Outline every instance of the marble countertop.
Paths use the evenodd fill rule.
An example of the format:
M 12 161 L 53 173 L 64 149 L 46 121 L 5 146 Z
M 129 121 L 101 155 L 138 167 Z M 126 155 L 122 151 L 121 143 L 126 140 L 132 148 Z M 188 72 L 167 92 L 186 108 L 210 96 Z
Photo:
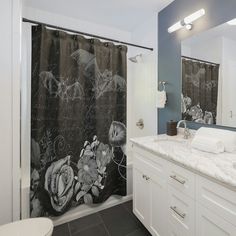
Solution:
M 180 135 L 174 136 L 161 135 L 145 137 L 134 138 L 130 139 L 132 143 L 163 158 L 181 165 L 195 172 L 208 176 L 225 185 L 232 188 L 236 191 L 236 152 L 232 153 L 227 153 L 213 154 L 196 150 L 196 149 L 191 148 L 191 138 L 187 140 L 183 139 L 183 135 L 181 133 Z

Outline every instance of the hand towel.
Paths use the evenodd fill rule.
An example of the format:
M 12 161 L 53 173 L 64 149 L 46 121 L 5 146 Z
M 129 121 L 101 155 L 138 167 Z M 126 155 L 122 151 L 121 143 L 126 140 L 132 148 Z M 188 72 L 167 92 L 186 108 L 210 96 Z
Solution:
M 212 153 L 216 154 L 224 152 L 224 148 L 225 150 L 223 143 L 220 139 L 212 137 L 203 136 L 199 135 L 198 135 L 194 137 L 191 143 L 191 147 L 205 152 Z
M 232 131 L 231 131 L 220 129 L 210 128 L 202 127 L 196 132 L 196 136 L 201 135 L 199 136 L 210 137 L 215 138 L 221 140 L 223 143 L 226 152 L 232 152 L 236 150 L 236 132 Z
M 167 100 L 166 91 L 164 90 L 162 91 L 157 91 L 157 108 L 164 108 Z

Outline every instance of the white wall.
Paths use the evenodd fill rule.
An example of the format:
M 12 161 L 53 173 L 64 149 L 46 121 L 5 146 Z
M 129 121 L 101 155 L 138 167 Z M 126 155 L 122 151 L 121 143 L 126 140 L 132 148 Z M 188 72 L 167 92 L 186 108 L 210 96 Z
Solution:
M 0 93 L 1 99 L 0 108 L 1 112 L 0 121 L 1 126 L 0 139 L 0 159 L 1 163 L 0 180 L 0 185 L 1 189 L 0 194 L 0 224 L 11 221 L 12 219 L 12 178 L 12 112 L 11 94 L 12 82 L 12 77 L 11 73 L 12 67 L 11 59 L 12 47 L 11 43 L 12 35 L 12 12 L 11 10 L 12 6 L 12 2 L 8 0 L 2 0 L 0 3 L 0 8 L 2 11 L 0 15 L 1 40 L 0 49 L 1 52 L 0 57 L 0 63 L 1 67 L 0 72 Z
M 201 41 L 190 46 L 186 45 L 183 44 L 182 49 L 182 55 L 200 59 L 201 60 L 209 61 L 211 62 L 220 64 L 222 59 L 222 39 L 221 37 L 217 37 L 214 39 L 212 39 L 208 41 Z
M 191 47 L 188 47 L 190 46 L 183 44 L 185 43 L 182 43 L 181 48 L 181 55 L 184 56 L 189 56 L 190 58 L 191 54 Z
M 130 124 L 132 137 L 142 136 L 157 135 L 157 113 L 156 102 L 157 80 L 157 31 L 158 27 L 157 20 L 157 13 L 153 13 L 142 25 L 137 26 L 135 30 L 132 33 L 132 42 L 152 48 L 154 48 L 154 52 L 136 48 L 132 48 L 131 52 L 132 56 L 142 53 L 142 58 L 139 59 L 139 64 L 132 63 L 132 103 L 134 104 L 132 107 L 132 123 Z M 144 121 L 144 129 L 139 129 L 136 125 L 136 123 L 141 117 Z
M 119 40 L 130 41 L 130 36 L 131 38 L 130 32 L 126 31 L 124 31 L 110 27 L 89 22 L 68 17 L 60 15 L 54 14 L 50 12 L 43 11 L 36 9 L 28 7 L 23 7 L 23 17 L 33 20 L 58 26 L 66 28 L 99 35 L 110 38 L 114 38 Z
M 236 41 L 225 37 L 223 37 L 222 40 L 222 64 L 221 68 L 222 74 L 222 105 L 223 103 L 222 110 L 222 124 L 228 126 L 232 127 L 236 127 L 236 108 L 235 104 L 236 98 L 235 87 L 236 89 L 236 82 L 235 78 L 236 72 L 236 62 L 235 55 Z
M 19 97 L 20 92 L 19 87 L 20 79 L 19 75 L 20 65 L 20 46 L 19 48 L 20 40 L 20 1 L 16 0 L 0 0 L 0 7 L 1 11 L 0 18 L 1 37 L 0 52 L 0 101 L 1 99 L 0 108 L 1 113 L 0 120 L 0 164 L 1 168 L 0 175 L 0 225 L 11 221 L 19 217 L 19 208 L 17 203 L 19 203 L 19 162 L 20 158 L 19 147 L 19 136 L 20 132 L 19 119 L 20 104 Z

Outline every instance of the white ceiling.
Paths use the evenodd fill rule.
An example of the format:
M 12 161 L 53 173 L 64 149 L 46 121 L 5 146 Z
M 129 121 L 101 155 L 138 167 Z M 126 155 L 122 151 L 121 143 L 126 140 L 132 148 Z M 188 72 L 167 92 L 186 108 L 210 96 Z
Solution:
M 131 31 L 137 26 L 150 17 L 154 12 L 158 12 L 174 0 L 24 0 L 24 6 L 36 8 L 40 10 L 47 11 L 54 13 L 95 23 L 113 27 L 117 28 L 122 30 Z

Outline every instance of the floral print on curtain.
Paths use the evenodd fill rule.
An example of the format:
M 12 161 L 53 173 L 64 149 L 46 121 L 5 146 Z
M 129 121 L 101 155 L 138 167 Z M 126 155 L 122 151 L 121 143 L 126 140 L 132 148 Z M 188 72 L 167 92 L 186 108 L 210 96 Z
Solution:
M 213 64 L 204 63 L 199 61 L 186 59 L 182 59 L 182 90 L 181 101 L 182 118 L 186 120 L 200 123 L 211 124 L 216 124 L 217 108 L 218 85 L 219 71 L 219 65 Z
M 126 60 L 127 48 L 123 46 L 117 46 L 111 43 L 104 43 L 96 39 L 87 39 L 78 35 L 72 35 L 62 31 L 48 29 L 42 25 L 32 27 L 32 69 L 31 92 L 31 187 L 30 195 L 31 217 L 44 216 L 56 216 L 61 215 L 73 207 L 83 204 L 102 203 L 113 194 L 126 196 L 126 97 L 127 93 L 126 78 Z

